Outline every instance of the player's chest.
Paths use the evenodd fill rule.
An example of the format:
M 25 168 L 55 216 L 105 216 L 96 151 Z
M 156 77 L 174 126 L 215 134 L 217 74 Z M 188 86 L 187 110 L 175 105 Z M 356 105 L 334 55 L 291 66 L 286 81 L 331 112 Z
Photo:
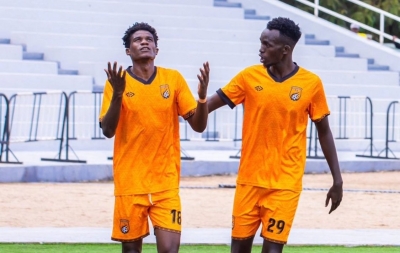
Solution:
M 175 100 L 176 90 L 174 86 L 167 83 L 160 84 L 150 84 L 146 85 L 142 84 L 130 84 L 126 86 L 123 102 L 123 106 L 127 109 L 133 111 L 143 110 L 145 111 L 150 110 L 160 111 L 160 112 L 168 110 L 174 104 L 173 101 Z
M 306 86 L 287 83 L 268 83 L 266 84 L 260 83 L 253 85 L 253 87 L 248 87 L 248 97 L 246 97 L 246 104 L 248 104 L 259 109 L 273 111 L 278 110 L 282 112 L 288 111 L 299 110 L 303 110 L 309 106 L 312 95 L 312 91 Z

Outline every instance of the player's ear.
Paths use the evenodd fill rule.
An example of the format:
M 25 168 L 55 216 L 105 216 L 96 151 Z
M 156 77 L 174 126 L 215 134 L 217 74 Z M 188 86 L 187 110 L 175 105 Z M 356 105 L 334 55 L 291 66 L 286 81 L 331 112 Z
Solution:
M 286 55 L 287 53 L 288 55 L 291 50 L 292 49 L 291 46 L 286 44 L 283 48 L 282 53 Z
M 126 48 L 125 52 L 126 50 L 126 55 L 130 55 L 130 50 L 131 49 L 127 48 Z
M 158 54 L 159 50 L 158 46 L 156 49 L 156 56 Z

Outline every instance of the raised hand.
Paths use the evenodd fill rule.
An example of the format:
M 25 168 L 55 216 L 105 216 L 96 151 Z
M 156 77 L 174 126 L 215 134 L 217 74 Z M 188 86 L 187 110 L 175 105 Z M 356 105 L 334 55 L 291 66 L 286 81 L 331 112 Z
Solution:
M 328 206 L 330 199 L 331 201 L 331 207 L 329 213 L 329 214 L 335 210 L 340 204 L 342 200 L 343 194 L 343 190 L 342 185 L 333 185 L 328 192 L 326 200 L 325 206 Z
M 107 75 L 108 80 L 110 83 L 113 89 L 114 95 L 118 96 L 122 95 L 125 89 L 126 84 L 125 83 L 125 79 L 126 71 L 120 66 L 117 72 L 117 62 L 114 62 L 113 67 L 114 68 L 111 68 L 111 64 L 112 63 L 108 62 L 108 69 L 104 69 Z
M 198 93 L 199 99 L 205 99 L 207 96 L 207 91 L 209 80 L 209 71 L 210 73 L 209 63 L 207 62 L 205 63 L 203 63 L 203 68 L 204 69 L 200 68 L 200 75 L 198 74 L 197 76 L 199 80 L 198 89 Z

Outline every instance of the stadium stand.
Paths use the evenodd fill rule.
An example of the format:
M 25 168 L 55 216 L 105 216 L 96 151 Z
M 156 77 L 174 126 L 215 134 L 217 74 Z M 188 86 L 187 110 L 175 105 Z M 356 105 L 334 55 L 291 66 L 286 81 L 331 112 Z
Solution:
M 198 69 L 205 60 L 209 61 L 211 68 L 210 94 L 222 86 L 241 69 L 249 65 L 258 64 L 259 35 L 271 17 L 288 16 L 300 23 L 304 33 L 294 52 L 295 61 L 300 65 L 317 73 L 323 80 L 327 95 L 332 97 L 335 118 L 333 128 L 338 139 L 338 149 L 362 151 L 370 144 L 370 136 L 361 135 L 355 131 L 359 128 L 371 130 L 378 151 L 388 142 L 386 119 L 390 102 L 397 100 L 400 93 L 398 61 L 400 54 L 389 48 L 356 38 L 350 32 L 276 1 L 248 0 L 225 1 L 221 0 L 168 0 L 120 0 L 116 1 L 98 0 L 60 0 L 56 1 L 0 0 L 0 19 L 3 25 L 0 30 L 0 78 L 0 92 L 8 96 L 23 91 L 33 92 L 55 90 L 70 94 L 74 91 L 85 90 L 78 95 L 82 102 L 85 95 L 91 98 L 82 104 L 70 105 L 87 107 L 93 102 L 93 92 L 101 92 L 105 79 L 104 68 L 108 61 L 117 61 L 125 67 L 130 66 L 130 59 L 125 55 L 121 38 L 127 27 L 137 21 L 147 22 L 156 28 L 160 38 L 159 45 L 160 51 L 156 61 L 157 65 L 178 69 L 187 80 L 193 92 L 196 93 Z M 240 140 L 240 126 L 234 123 L 240 121 L 241 111 L 225 108 L 217 112 L 219 116 L 211 115 L 208 130 L 202 135 L 185 131 L 184 122 L 181 130 L 182 138 L 188 140 Z M 346 96 L 356 103 L 365 103 L 367 97 L 372 101 L 374 120 L 373 130 L 365 128 L 365 116 L 348 126 L 348 138 L 341 138 L 341 125 L 339 96 Z M 94 127 L 93 134 L 79 130 L 69 136 L 74 139 L 97 139 L 96 112 L 82 119 L 92 121 L 83 123 L 75 122 L 78 127 Z M 399 125 L 394 125 L 393 140 L 400 140 Z M 360 106 L 354 113 L 363 114 L 366 107 Z

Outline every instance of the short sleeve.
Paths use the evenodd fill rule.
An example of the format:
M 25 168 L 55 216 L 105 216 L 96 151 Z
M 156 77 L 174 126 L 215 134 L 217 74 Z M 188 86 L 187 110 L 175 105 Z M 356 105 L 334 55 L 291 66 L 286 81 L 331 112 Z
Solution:
M 176 72 L 177 78 L 178 88 L 177 93 L 177 97 L 176 99 L 178 111 L 178 115 L 182 116 L 185 119 L 187 119 L 194 114 L 197 107 L 197 103 L 186 81 L 183 77 L 179 72 Z
M 314 89 L 313 95 L 310 102 L 309 109 L 309 114 L 312 121 L 317 122 L 318 122 L 330 114 L 329 108 L 327 102 L 327 101 L 322 83 L 320 79 L 319 78 Z
M 104 86 L 102 104 L 99 116 L 99 121 L 100 123 L 108 110 L 110 105 L 113 92 L 113 90 L 111 85 L 107 80 Z
M 235 76 L 227 85 L 217 91 L 217 93 L 224 102 L 231 108 L 233 108 L 244 101 L 245 95 L 244 87 L 245 83 L 243 75 L 243 72 L 241 72 Z

